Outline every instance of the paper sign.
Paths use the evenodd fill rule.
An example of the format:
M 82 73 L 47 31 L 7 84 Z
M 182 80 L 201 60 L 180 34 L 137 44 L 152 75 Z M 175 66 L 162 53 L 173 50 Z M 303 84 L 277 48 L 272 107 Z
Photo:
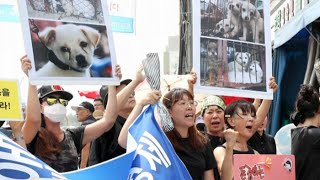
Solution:
M 290 180 L 295 180 L 295 159 L 294 155 L 246 155 L 234 154 L 234 180 L 256 180 L 260 179 L 269 180 L 283 179 Z
M 19 0 L 19 7 L 22 29 L 23 27 L 24 42 L 28 57 L 32 62 L 32 69 L 29 75 L 30 82 L 33 84 L 48 85 L 63 84 L 77 85 L 81 84 L 94 85 L 111 84 L 115 85 L 119 84 L 119 80 L 115 75 L 116 58 L 108 10 L 108 6 L 106 1 L 99 0 L 91 1 L 86 0 L 70 1 L 62 0 L 40 1 L 31 1 Z
M 269 1 L 243 0 L 204 0 L 194 2 L 192 11 L 193 17 L 193 67 L 197 73 L 198 79 L 195 88 L 195 92 L 208 93 L 219 95 L 246 97 L 252 98 L 269 99 L 273 98 L 272 90 L 267 87 L 272 71 L 270 29 L 270 18 Z
M 7 120 L 22 121 L 22 115 L 20 101 L 20 95 L 18 86 L 18 82 L 15 80 L 0 80 L 0 119 L 3 120 Z

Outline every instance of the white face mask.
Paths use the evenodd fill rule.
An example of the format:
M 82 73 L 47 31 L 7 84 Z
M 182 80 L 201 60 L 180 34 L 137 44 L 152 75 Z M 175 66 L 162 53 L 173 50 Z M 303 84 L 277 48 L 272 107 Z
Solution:
M 57 104 L 54 104 L 50 106 L 49 105 L 44 107 L 44 115 L 48 118 L 49 118 L 50 121 L 57 123 L 61 122 L 65 117 L 66 115 L 66 107 L 59 103 L 55 103 Z

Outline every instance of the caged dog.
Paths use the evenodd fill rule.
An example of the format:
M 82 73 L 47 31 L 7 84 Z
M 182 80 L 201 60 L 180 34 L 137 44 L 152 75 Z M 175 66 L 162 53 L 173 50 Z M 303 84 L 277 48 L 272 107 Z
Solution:
M 246 3 L 243 3 L 241 11 L 241 17 L 243 21 L 243 36 L 238 39 L 245 41 L 246 41 L 250 40 L 247 37 L 249 31 L 252 32 L 252 41 L 256 43 L 263 43 L 264 23 L 260 13 L 256 8 L 254 5 L 249 2 L 244 2 Z M 261 39 L 260 37 L 261 34 Z
M 250 62 L 251 54 L 247 52 L 235 52 L 234 57 L 234 61 L 229 62 L 228 65 L 228 71 L 231 72 L 236 71 L 241 72 L 246 70 L 249 62 Z
M 39 33 L 39 37 L 42 43 L 47 47 L 48 51 L 48 62 L 41 68 L 36 72 L 38 76 L 61 77 L 90 77 L 89 68 L 91 66 L 95 48 L 96 48 L 100 40 L 100 33 L 96 30 L 91 27 L 71 24 L 66 24 L 55 27 L 48 27 Z
M 262 82 L 263 72 L 261 66 L 260 66 L 258 61 L 254 60 L 250 63 L 249 69 L 248 67 L 248 72 L 244 71 L 240 71 L 236 70 L 231 72 L 229 70 L 228 74 L 228 78 L 229 82 L 238 83 L 260 83 Z
M 232 31 L 230 31 L 230 37 L 234 37 L 238 36 L 239 32 L 241 32 L 242 28 L 242 24 L 241 13 L 242 4 L 243 2 L 239 0 L 228 0 L 227 5 L 228 9 L 227 14 L 227 19 L 229 19 L 231 25 L 232 23 L 233 27 Z
M 234 27 L 235 26 L 231 23 L 230 19 L 224 19 L 220 21 L 216 24 L 215 30 L 215 34 L 220 34 L 223 36 L 221 37 L 228 38 L 233 38 L 235 34 L 233 33 Z
M 221 62 L 219 61 L 218 56 L 217 50 L 218 46 L 216 42 L 209 42 L 207 46 L 207 54 L 206 58 L 208 63 L 207 70 L 207 71 L 209 75 L 209 79 L 210 85 L 214 85 L 214 82 L 218 80 L 217 79 L 219 68 L 221 66 Z

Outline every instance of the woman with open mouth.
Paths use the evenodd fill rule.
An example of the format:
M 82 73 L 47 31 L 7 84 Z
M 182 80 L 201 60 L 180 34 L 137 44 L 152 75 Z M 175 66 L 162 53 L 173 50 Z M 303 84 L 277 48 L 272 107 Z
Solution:
M 233 179 L 233 154 L 260 154 L 250 147 L 247 143 L 251 136 L 255 133 L 257 129 L 263 122 L 267 114 L 271 104 L 272 100 L 263 100 L 261 105 L 257 111 L 252 103 L 242 100 L 238 100 L 240 101 L 235 101 L 228 105 L 225 111 L 225 118 L 224 118 L 227 129 L 223 132 L 224 138 L 227 141 L 221 146 L 215 148 L 214 153 L 215 159 L 216 159 L 221 178 L 225 180 L 229 180 Z M 272 76 L 269 83 L 269 87 L 275 92 L 277 88 L 277 84 Z

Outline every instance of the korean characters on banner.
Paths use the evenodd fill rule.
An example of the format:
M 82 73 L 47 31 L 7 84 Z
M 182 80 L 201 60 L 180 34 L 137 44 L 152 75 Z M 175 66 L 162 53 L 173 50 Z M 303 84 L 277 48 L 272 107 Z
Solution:
M 269 10 L 269 2 L 260 0 L 199 0 L 194 2 L 193 9 L 193 66 L 198 73 L 199 80 L 196 85 L 195 91 L 206 93 L 213 93 L 217 95 L 225 95 L 255 98 L 272 99 L 272 91 L 267 87 L 268 81 L 271 76 L 271 49 L 269 21 L 270 17 Z
M 249 155 L 239 154 L 234 156 L 234 180 L 250 180 L 267 179 L 265 180 L 280 179 L 278 178 L 289 180 L 295 180 L 295 160 L 294 155 Z
M 8 80 L 0 79 L 0 118 L 1 120 L 22 121 L 22 114 L 20 100 L 20 94 L 18 86 L 18 81 L 16 80 Z
M 29 76 L 32 84 L 50 85 L 55 84 L 113 84 L 117 84 L 119 80 L 115 76 L 114 71 L 116 63 L 116 58 L 112 33 L 108 13 L 108 6 L 107 1 L 99 0 L 72 0 L 74 1 L 60 0 L 43 1 L 33 0 L 26 1 L 24 0 L 19 0 L 19 7 L 21 22 L 26 50 L 29 58 L 32 62 L 32 69 Z

